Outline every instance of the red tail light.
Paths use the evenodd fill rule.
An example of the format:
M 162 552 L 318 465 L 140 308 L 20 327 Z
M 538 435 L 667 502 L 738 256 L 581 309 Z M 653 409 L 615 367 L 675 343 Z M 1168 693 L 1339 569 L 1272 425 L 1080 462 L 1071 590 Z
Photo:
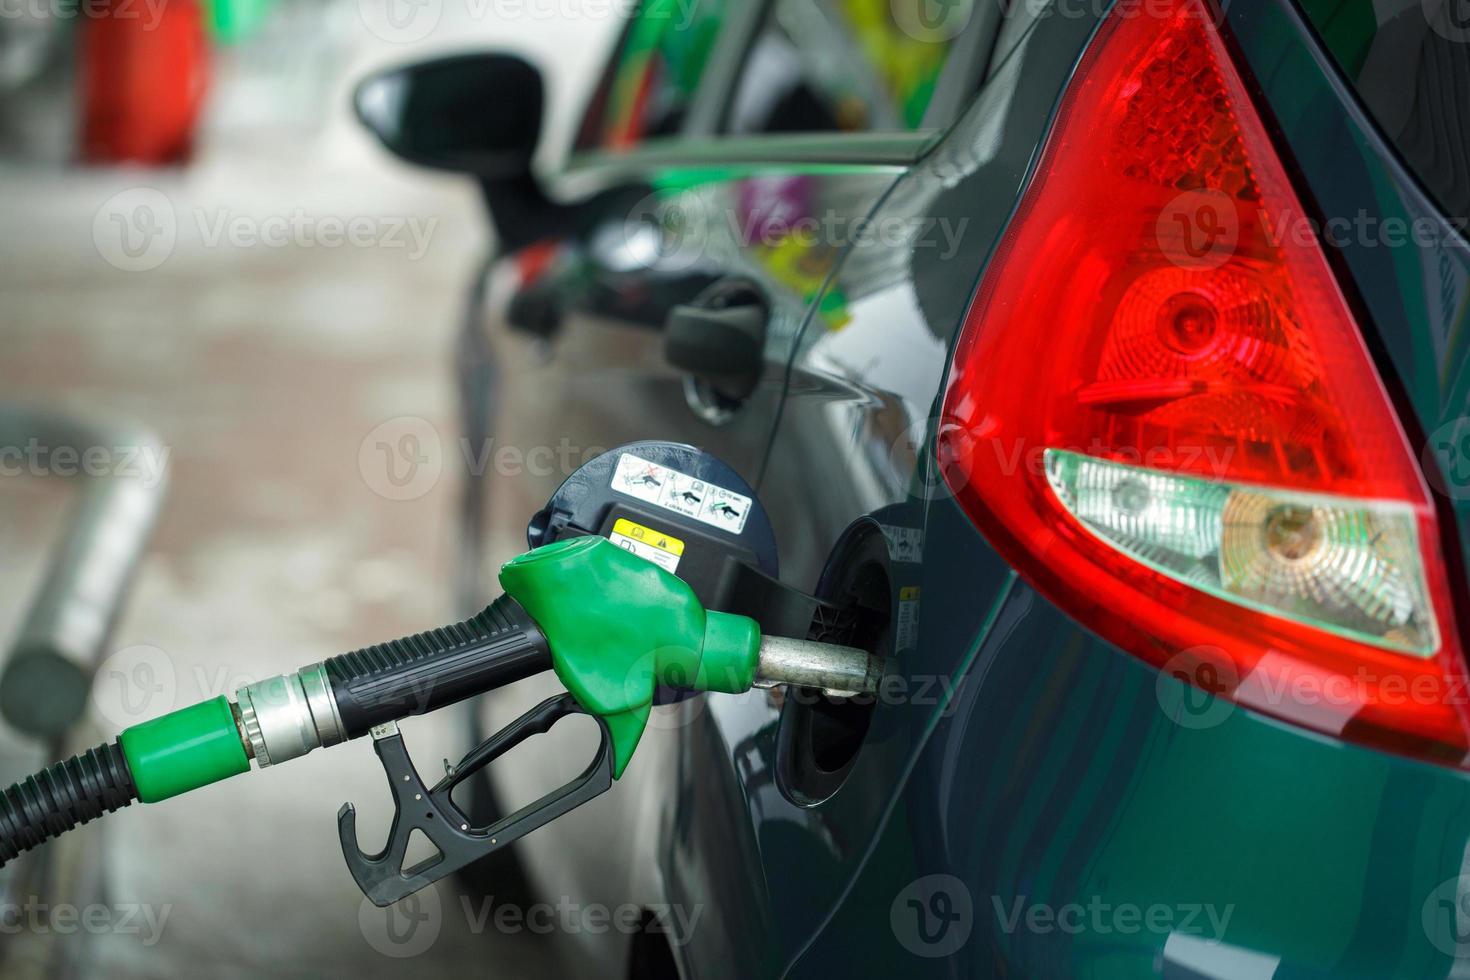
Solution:
M 1304 213 L 1213 24 L 1198 0 L 1182 0 L 1167 19 L 1116 12 L 1095 39 L 1063 103 L 1033 179 L 967 315 L 947 391 L 939 452 L 947 481 L 979 528 L 1027 579 L 1079 620 L 1150 663 L 1213 680 L 1214 692 L 1322 732 L 1458 764 L 1466 755 L 1465 677 L 1429 491 L 1321 248 L 1289 230 Z

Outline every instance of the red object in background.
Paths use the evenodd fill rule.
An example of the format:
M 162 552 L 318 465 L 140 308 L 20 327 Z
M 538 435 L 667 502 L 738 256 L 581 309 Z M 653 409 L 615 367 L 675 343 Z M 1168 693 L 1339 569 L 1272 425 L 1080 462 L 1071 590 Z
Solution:
M 208 43 L 200 4 L 195 0 L 163 0 L 155 4 L 112 0 L 89 7 L 98 14 L 81 19 L 80 51 L 82 130 L 82 160 L 91 163 L 136 162 L 155 165 L 177 162 L 188 156 L 208 80 Z
M 516 255 L 515 259 L 521 278 L 520 286 L 524 288 L 539 282 L 551 266 L 561 248 L 560 241 L 549 238 L 540 240 L 524 248 Z

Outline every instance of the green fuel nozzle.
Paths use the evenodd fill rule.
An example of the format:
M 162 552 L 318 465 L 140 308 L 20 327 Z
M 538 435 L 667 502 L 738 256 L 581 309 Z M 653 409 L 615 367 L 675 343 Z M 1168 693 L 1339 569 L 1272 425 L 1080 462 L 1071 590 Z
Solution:
M 0 861 L 136 799 L 151 804 L 248 771 L 251 757 L 262 768 L 371 733 L 399 802 L 412 789 L 416 817 L 426 804 L 439 818 L 422 826 L 445 857 L 432 868 L 402 869 L 397 843 L 418 824 L 395 822 L 388 849 L 373 856 L 357 851 L 351 804 L 338 815 L 347 862 L 365 893 L 385 904 L 502 845 L 601 792 L 625 771 L 644 733 L 658 686 L 736 694 L 758 685 L 797 684 L 848 695 L 873 693 L 884 669 L 881 659 L 862 650 L 762 635 L 754 619 L 705 609 L 688 583 L 600 536 L 564 539 L 519 556 L 501 567 L 502 596 L 470 620 L 349 653 L 240 688 L 235 705 L 220 696 L 126 729 L 115 742 L 49 768 L 7 790 L 0 800 Z M 513 826 L 471 827 L 448 799 L 453 786 L 497 756 L 573 712 L 594 716 L 604 737 L 598 760 L 561 794 L 549 794 Z M 396 723 L 547 670 L 553 670 L 566 690 L 478 748 L 434 786 L 424 785 L 403 750 Z
M 754 686 L 801 685 L 850 696 L 873 693 L 883 673 L 882 658 L 854 648 L 763 635 L 750 617 L 704 609 L 687 583 L 661 568 L 599 537 L 581 537 L 554 543 L 517 557 L 501 568 L 500 584 L 537 622 L 549 640 L 553 667 L 562 683 L 587 712 L 601 716 L 609 725 L 616 749 L 615 777 L 623 773 L 646 728 L 657 686 L 731 694 L 745 693 Z
M 623 773 L 646 727 L 657 685 L 729 693 L 749 691 L 757 674 L 761 637 L 757 624 L 747 617 L 705 610 L 686 582 L 600 537 L 578 537 L 548 545 L 509 561 L 500 571 L 501 586 L 538 622 L 550 645 L 553 668 L 561 682 L 585 710 L 606 720 L 615 746 L 615 779 Z

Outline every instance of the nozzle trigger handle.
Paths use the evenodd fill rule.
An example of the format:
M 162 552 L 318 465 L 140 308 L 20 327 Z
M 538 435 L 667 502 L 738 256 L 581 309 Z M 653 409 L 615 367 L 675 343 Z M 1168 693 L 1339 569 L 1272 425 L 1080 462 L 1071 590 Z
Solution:
M 580 776 L 525 807 L 486 827 L 472 826 L 450 797 L 455 787 L 467 777 L 532 736 L 547 733 L 558 721 L 575 714 L 587 714 L 569 693 L 547 699 L 470 752 L 434 786 L 427 789 L 411 761 L 395 722 L 373 729 L 374 748 L 385 769 L 396 808 L 384 848 L 373 854 L 364 853 L 358 842 L 355 807 L 346 802 L 338 812 L 339 833 L 345 860 L 358 886 L 376 906 L 385 907 L 506 846 L 608 790 L 613 782 L 614 755 L 607 723 L 597 715 L 589 715 L 598 723 L 600 742 L 596 756 Z M 404 863 L 412 832 L 421 831 L 439 852 L 406 868 Z

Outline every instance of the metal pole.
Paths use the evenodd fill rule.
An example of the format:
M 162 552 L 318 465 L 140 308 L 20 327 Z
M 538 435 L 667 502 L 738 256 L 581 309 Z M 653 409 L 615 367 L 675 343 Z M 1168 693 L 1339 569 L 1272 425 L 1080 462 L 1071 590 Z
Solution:
M 166 486 L 166 452 L 156 436 L 144 430 L 82 422 L 56 412 L 16 406 L 0 407 L 0 449 L 34 455 L 42 451 L 54 462 L 58 449 L 67 449 L 75 465 L 79 495 L 65 533 L 53 553 L 49 569 L 4 660 L 0 681 L 0 713 L 18 729 L 43 738 L 59 738 L 83 716 L 95 669 L 153 527 Z M 87 475 L 86 459 L 108 459 L 107 473 Z

